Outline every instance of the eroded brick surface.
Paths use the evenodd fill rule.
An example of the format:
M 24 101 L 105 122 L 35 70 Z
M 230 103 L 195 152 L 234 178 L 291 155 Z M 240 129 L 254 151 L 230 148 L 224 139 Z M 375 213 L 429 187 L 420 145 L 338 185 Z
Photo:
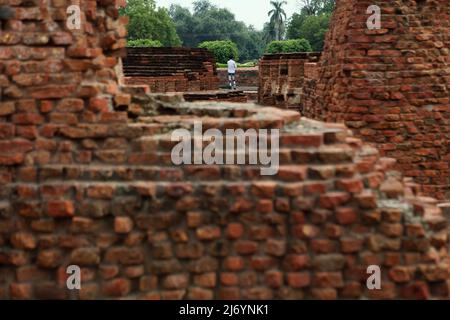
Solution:
M 15 299 L 119 298 L 158 299 L 225 299 L 444 298 L 450 295 L 448 288 L 447 223 L 434 199 L 414 196 L 415 185 L 405 188 L 400 174 L 392 170 L 395 160 L 380 157 L 379 151 L 354 137 L 343 124 L 328 124 L 303 118 L 297 112 L 246 104 L 186 103 L 176 95 L 148 95 L 149 88 L 144 86 L 119 87 L 115 70 L 118 56 L 125 45 L 123 19 L 118 19 L 114 1 L 82 1 L 83 31 L 70 33 L 65 31 L 65 8 L 69 0 L 41 7 L 10 2 L 15 18 L 1 23 L 8 36 L 1 38 L 0 68 L 4 75 L 0 121 L 0 292 L 2 298 Z M 275 176 L 261 176 L 258 165 L 173 165 L 170 156 L 174 143 L 170 138 L 173 129 L 192 127 L 194 120 L 202 120 L 203 129 L 280 129 L 280 169 Z M 382 291 L 369 291 L 365 285 L 367 265 L 381 265 L 383 281 Z M 80 265 L 82 282 L 81 291 L 69 291 L 66 286 L 66 267 L 72 264 Z M 27 35 L 29 24 L 37 29 L 33 36 Z M 50 22 L 53 31 L 41 31 Z
M 318 79 L 318 69 L 317 62 L 320 57 L 320 53 L 286 53 L 284 54 L 267 54 L 262 57 L 259 63 L 260 74 L 259 77 L 259 85 L 258 100 L 259 104 L 291 108 L 301 112 L 305 94 L 308 90 L 309 82 Z
M 443 199 L 450 199 L 449 135 L 450 121 L 450 71 L 449 67 L 450 55 L 449 51 L 450 41 L 450 4 L 448 0 L 428 1 L 373 1 L 339 0 L 331 24 L 331 30 L 327 35 L 325 49 L 320 62 L 321 66 L 319 79 L 314 94 L 309 95 L 304 107 L 304 114 L 309 117 L 334 122 L 344 122 L 360 137 L 369 142 L 376 144 L 383 155 L 396 158 L 398 162 L 397 168 L 420 184 L 425 194 Z M 369 30 L 365 24 L 369 16 L 366 11 L 370 5 L 378 5 L 381 9 L 381 29 Z

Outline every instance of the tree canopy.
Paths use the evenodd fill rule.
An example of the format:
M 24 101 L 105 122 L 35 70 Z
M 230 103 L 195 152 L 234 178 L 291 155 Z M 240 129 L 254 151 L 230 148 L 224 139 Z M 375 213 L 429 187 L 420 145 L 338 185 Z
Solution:
M 215 58 L 218 63 L 226 63 L 231 58 L 238 61 L 238 50 L 236 44 L 229 40 L 222 41 L 206 41 L 200 44 L 199 47 L 208 49 L 213 54 Z
M 167 10 L 163 8 L 157 8 L 154 0 L 128 0 L 126 7 L 120 10 L 120 14 L 129 16 L 128 33 L 128 39 L 132 40 L 141 39 L 145 39 L 156 40 L 166 46 L 181 46 L 181 41 L 177 34 L 175 25 Z
M 309 41 L 314 51 L 323 51 L 324 39 L 327 31 L 328 31 L 331 15 L 334 9 L 335 1 L 333 0 L 302 0 L 303 5 L 299 13 L 294 13 L 288 23 L 287 34 L 288 39 L 295 39 L 304 38 Z
M 128 27 L 128 39 L 132 45 L 155 45 L 196 47 L 205 42 L 218 41 L 231 41 L 237 46 L 240 62 L 256 60 L 263 54 L 268 44 L 274 40 L 293 39 L 306 39 L 314 51 L 322 51 L 325 34 L 328 29 L 330 17 L 334 7 L 335 0 L 300 0 L 301 8 L 288 19 L 284 7 L 286 1 L 278 0 L 270 1 L 271 9 L 268 13 L 267 21 L 262 30 L 257 30 L 252 26 L 241 21 L 237 21 L 233 13 L 227 9 L 216 6 L 208 0 L 198 0 L 194 2 L 192 10 L 179 5 L 172 5 L 169 10 L 157 7 L 154 0 L 127 0 L 127 6 L 120 10 L 120 14 L 129 16 L 130 20 Z M 310 47 L 301 47 L 302 49 Z
M 179 5 L 171 5 L 169 13 L 175 24 L 177 33 L 181 39 L 184 46 L 195 47 L 204 41 L 230 40 L 236 44 L 239 51 L 239 56 L 241 61 L 246 61 L 259 58 L 263 52 L 266 43 L 263 39 L 263 33 L 254 29 L 252 26 L 248 26 L 243 22 L 237 21 L 234 15 L 227 9 L 218 7 L 212 4 L 207 0 L 194 1 L 193 12 L 186 8 Z

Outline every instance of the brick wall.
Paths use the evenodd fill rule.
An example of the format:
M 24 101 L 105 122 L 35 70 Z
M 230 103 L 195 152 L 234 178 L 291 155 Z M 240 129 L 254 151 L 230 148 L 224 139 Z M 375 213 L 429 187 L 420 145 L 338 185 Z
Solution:
M 309 117 L 334 122 L 344 122 L 360 137 L 369 142 L 376 144 L 383 155 L 396 158 L 398 162 L 397 168 L 422 185 L 425 194 L 445 199 L 450 199 L 450 168 L 449 139 L 450 117 L 450 52 L 450 2 L 446 0 L 430 1 L 376 1 L 338 0 L 336 9 L 326 41 L 325 49 L 321 59 L 320 81 L 318 81 L 315 95 L 310 95 L 304 114 Z M 369 16 L 365 10 L 371 5 L 378 5 L 381 9 L 381 30 L 368 30 L 366 23 Z
M 258 87 L 259 83 L 259 67 L 254 67 L 252 68 L 238 68 L 236 75 L 236 82 L 239 87 Z M 226 68 L 217 69 L 219 80 L 220 86 L 229 86 L 228 72 Z
M 314 80 L 318 76 L 316 68 L 316 63 L 321 53 L 292 53 L 290 54 L 266 54 L 261 58 L 259 66 L 260 70 L 259 83 L 259 96 L 258 100 L 259 104 L 276 106 L 301 110 L 304 93 L 304 87 L 307 87 L 310 80 Z
M 211 53 L 205 49 L 193 48 L 128 48 L 127 57 L 123 60 L 124 80 L 124 84 L 135 85 L 143 84 L 149 86 L 151 92 L 157 93 L 166 92 L 180 92 L 210 90 L 217 90 L 219 81 L 217 75 L 215 60 Z
M 246 299 L 421 298 L 450 297 L 446 222 L 433 199 L 415 197 L 413 185 L 405 189 L 400 174 L 391 170 L 395 161 L 380 157 L 379 152 L 353 136 L 344 126 L 301 119 L 297 112 L 244 104 L 183 103 L 174 95 L 154 97 L 146 86 L 118 87 L 115 66 L 125 44 L 123 19 L 119 19 L 115 0 L 82 1 L 83 30 L 71 33 L 65 30 L 65 9 L 69 1 L 23 5 L 10 1 L 14 16 L 2 24 L 0 62 L 2 98 L 0 108 L 0 299 L 36 298 L 45 299 L 81 298 L 202 299 Z M 170 157 L 172 128 L 190 128 L 195 119 L 203 121 L 204 128 L 281 128 L 280 169 L 274 177 L 261 177 L 258 166 L 173 166 Z M 382 291 L 370 291 L 365 287 L 367 265 L 381 265 L 383 277 Z M 82 267 L 82 290 L 70 291 L 65 287 L 66 268 L 70 263 Z

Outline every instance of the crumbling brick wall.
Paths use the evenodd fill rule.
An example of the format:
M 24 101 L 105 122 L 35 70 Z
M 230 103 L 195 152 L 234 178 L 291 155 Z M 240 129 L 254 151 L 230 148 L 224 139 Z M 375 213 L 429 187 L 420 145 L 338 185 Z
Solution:
M 166 92 L 180 92 L 210 90 L 217 90 L 219 81 L 217 74 L 215 60 L 212 54 L 206 49 L 194 48 L 128 48 L 126 57 L 123 61 L 124 69 L 124 83 L 132 85 L 141 84 L 148 85 L 151 92 L 157 93 Z
M 304 87 L 307 86 L 310 80 L 314 80 L 317 76 L 316 66 L 320 53 L 290 53 L 288 54 L 266 54 L 261 58 L 259 66 L 260 70 L 259 79 L 259 85 L 258 100 L 259 104 L 276 106 L 301 110 L 304 93 Z
M 9 2 L 15 15 L 2 25 L 0 59 L 2 98 L 0 108 L 0 296 L 4 299 L 36 298 L 47 299 L 79 298 L 83 299 L 124 297 L 148 299 L 215 298 L 229 299 L 374 298 L 437 298 L 450 296 L 446 223 L 432 199 L 415 197 L 401 182 L 400 175 L 390 170 L 395 161 L 379 157 L 378 151 L 353 137 L 344 126 L 301 119 L 297 112 L 243 104 L 184 103 L 174 96 L 147 96 L 148 86 L 119 88 L 114 67 L 125 44 L 123 19 L 117 16 L 117 0 L 81 1 L 83 16 L 82 31 L 65 32 L 65 10 L 70 1 L 21 5 L 15 1 Z M 259 166 L 224 165 L 174 166 L 170 158 L 172 129 L 189 128 L 195 120 L 201 120 L 205 128 L 264 128 L 281 130 L 280 166 L 277 176 L 260 177 Z M 369 291 L 365 285 L 367 265 L 380 265 L 383 277 L 382 290 Z M 80 291 L 66 289 L 66 267 L 72 264 L 82 267 L 82 286 Z
M 321 60 L 320 78 L 317 84 L 315 94 L 310 95 L 304 113 L 308 117 L 334 122 L 344 122 L 360 137 L 369 142 L 376 144 L 383 155 L 398 159 L 398 169 L 422 185 L 425 194 L 445 199 L 450 199 L 450 155 L 449 151 L 450 109 L 450 4 L 449 0 L 396 1 L 338 0 Z M 370 15 L 365 12 L 370 5 L 378 5 L 381 10 L 381 29 L 369 30 L 366 23 Z

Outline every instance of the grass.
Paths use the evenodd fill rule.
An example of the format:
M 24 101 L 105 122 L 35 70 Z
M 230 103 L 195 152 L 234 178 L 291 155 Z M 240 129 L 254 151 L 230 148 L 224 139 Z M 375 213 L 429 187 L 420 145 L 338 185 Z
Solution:
M 237 63 L 238 68 L 244 68 L 255 67 L 256 65 L 256 63 L 254 62 L 249 62 L 245 63 Z M 216 64 L 217 68 L 227 68 L 227 64 L 218 63 Z

